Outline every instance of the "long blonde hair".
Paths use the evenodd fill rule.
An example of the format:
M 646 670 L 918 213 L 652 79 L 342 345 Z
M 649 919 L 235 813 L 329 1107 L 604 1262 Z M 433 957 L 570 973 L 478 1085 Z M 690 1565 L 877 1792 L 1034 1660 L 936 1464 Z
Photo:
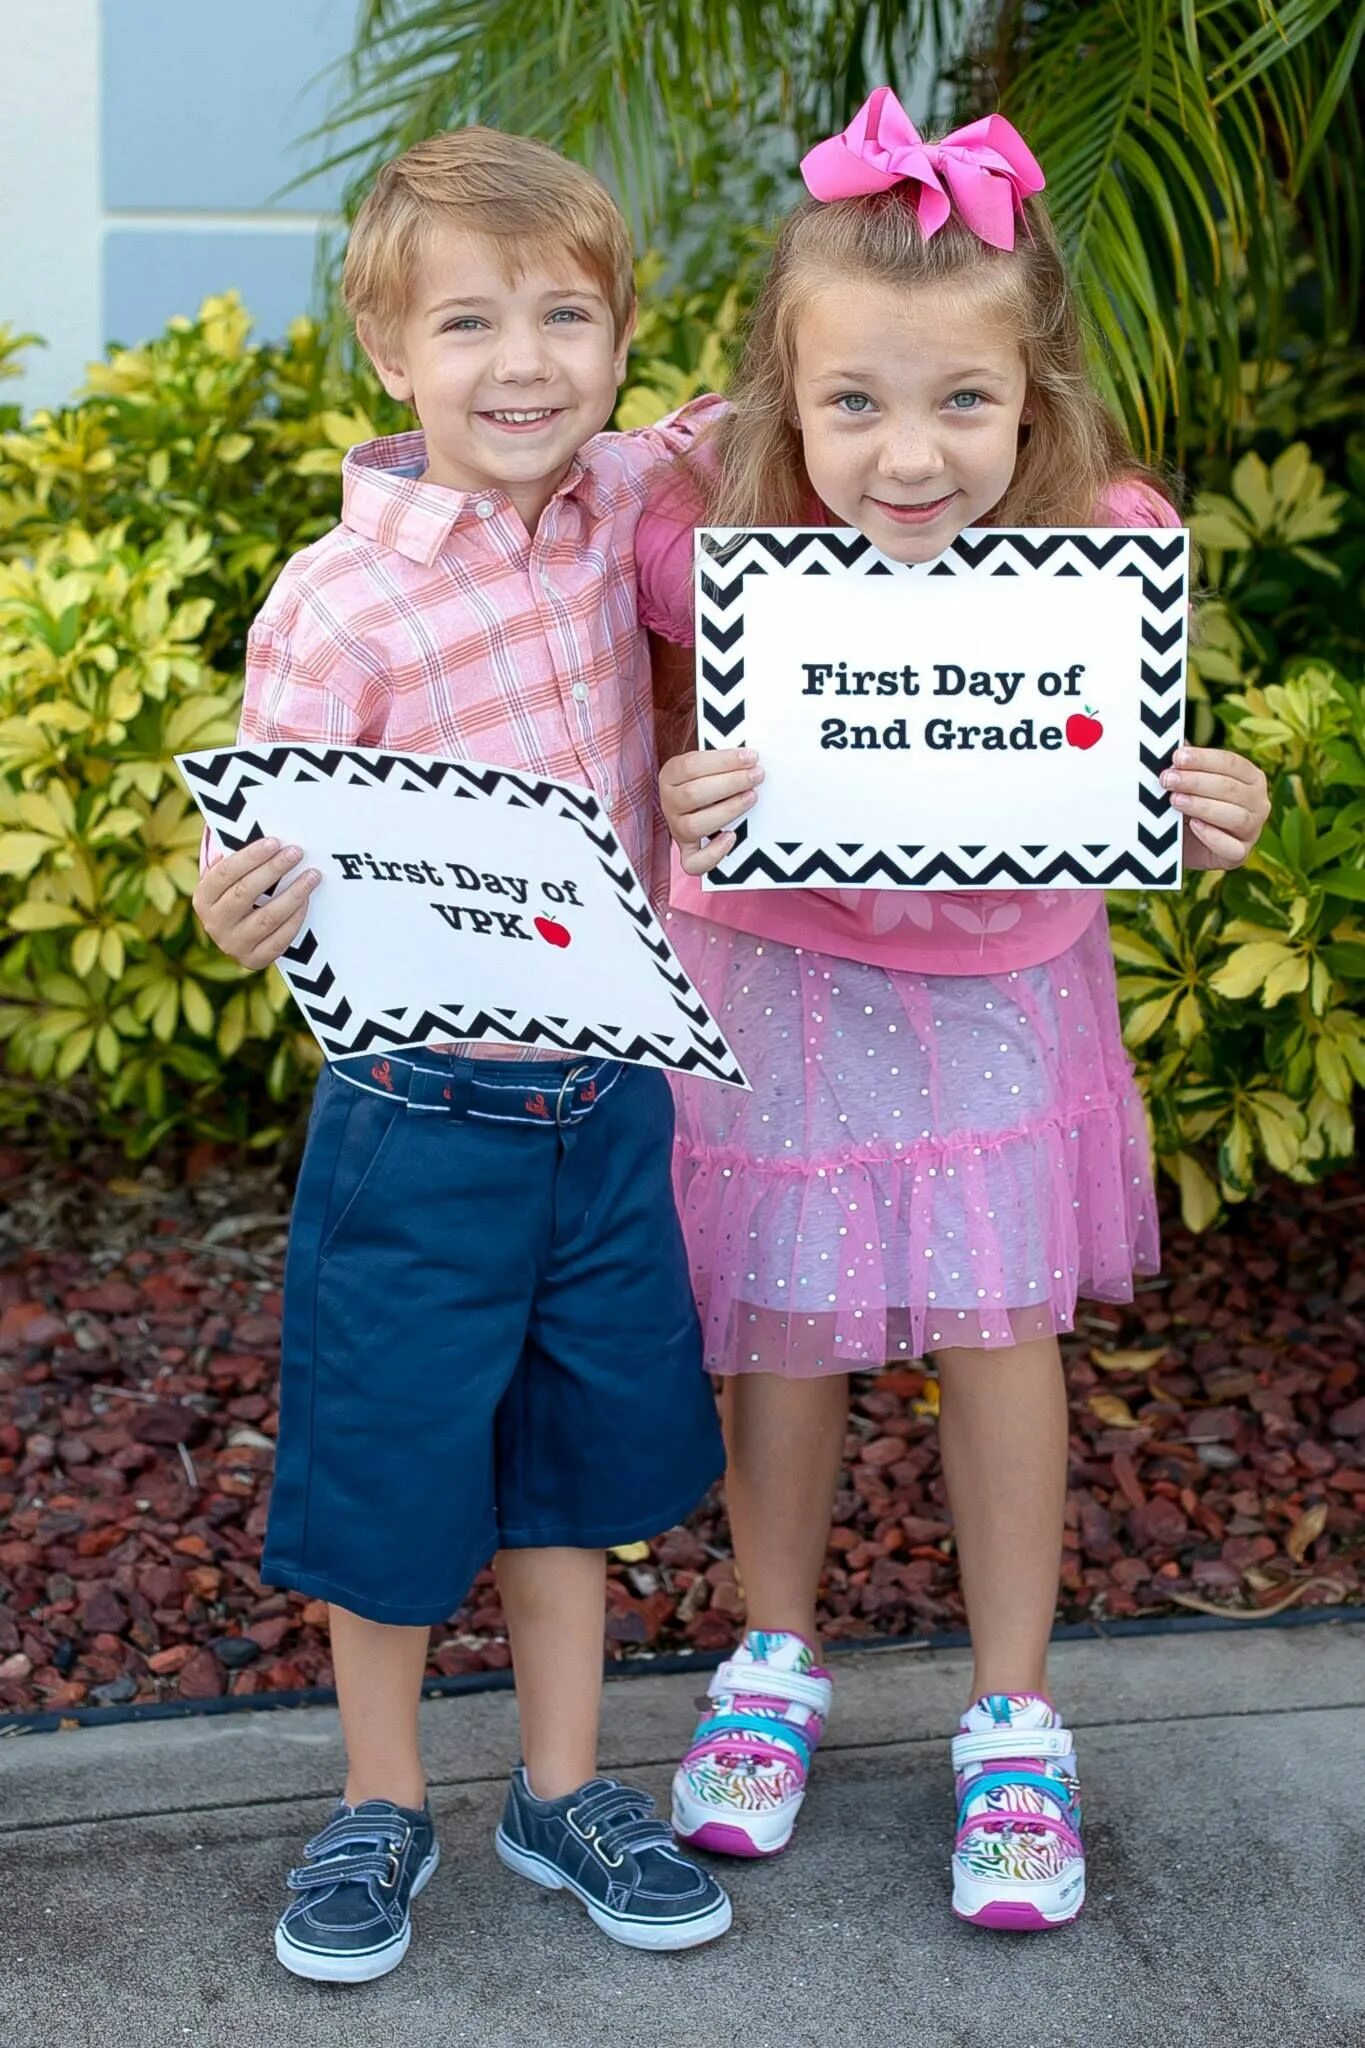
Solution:
M 882 193 L 825 204 L 810 199 L 796 208 L 781 229 L 730 392 L 734 407 L 714 433 L 709 460 L 693 468 L 708 524 L 745 527 L 809 524 L 820 515 L 804 465 L 800 432 L 793 423 L 795 343 L 800 316 L 813 295 L 833 283 L 855 288 L 869 280 L 907 290 L 962 281 L 1017 339 L 1026 365 L 1029 423 L 1021 432 L 1018 460 L 1009 487 L 987 517 L 990 524 L 1017 526 L 1103 525 L 1104 490 L 1120 478 L 1162 487 L 1136 460 L 1120 425 L 1093 386 L 1071 283 L 1046 208 L 1029 197 L 1012 252 L 985 245 L 955 214 L 931 238 L 923 235 L 903 185 Z

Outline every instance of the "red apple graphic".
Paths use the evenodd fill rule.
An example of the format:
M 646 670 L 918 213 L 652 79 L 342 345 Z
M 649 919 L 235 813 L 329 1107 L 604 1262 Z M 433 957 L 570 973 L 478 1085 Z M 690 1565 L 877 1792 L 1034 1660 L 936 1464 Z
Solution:
M 533 920 L 535 930 L 549 944 L 557 948 L 567 948 L 571 942 L 571 935 L 568 929 L 556 920 L 538 915 Z
M 1068 718 L 1065 728 L 1065 737 L 1069 745 L 1086 751 L 1102 737 L 1103 727 L 1092 707 L 1085 707 L 1085 714 L 1073 714 Z

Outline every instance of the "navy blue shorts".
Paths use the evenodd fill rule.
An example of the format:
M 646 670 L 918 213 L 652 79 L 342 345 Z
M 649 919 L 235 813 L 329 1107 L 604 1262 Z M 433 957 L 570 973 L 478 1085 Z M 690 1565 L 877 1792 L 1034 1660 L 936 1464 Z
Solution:
M 420 1052 L 405 1058 L 349 1060 L 320 1076 L 293 1210 L 286 1272 L 279 1446 L 262 1571 L 266 1582 L 300 1589 L 387 1624 L 436 1623 L 454 1612 L 480 1566 L 500 1547 L 605 1547 L 650 1536 L 682 1519 L 719 1475 L 724 1457 L 671 1188 L 672 1099 L 663 1073 L 605 1062 L 510 1064 Z

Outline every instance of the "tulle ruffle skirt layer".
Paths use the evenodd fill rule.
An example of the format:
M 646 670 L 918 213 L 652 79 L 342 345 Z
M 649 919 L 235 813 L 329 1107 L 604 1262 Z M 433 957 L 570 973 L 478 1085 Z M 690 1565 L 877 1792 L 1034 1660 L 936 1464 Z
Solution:
M 671 938 L 747 1070 L 753 1093 L 677 1077 L 676 1187 L 711 1370 L 813 1376 L 956 1347 L 998 1348 L 1072 1328 L 1077 1299 L 1130 1300 L 1134 1273 L 1157 1270 L 1158 1234 L 1144 1113 L 1121 1036 L 1104 911 L 1069 950 L 1043 965 L 991 976 L 920 976 L 807 952 L 674 912 Z

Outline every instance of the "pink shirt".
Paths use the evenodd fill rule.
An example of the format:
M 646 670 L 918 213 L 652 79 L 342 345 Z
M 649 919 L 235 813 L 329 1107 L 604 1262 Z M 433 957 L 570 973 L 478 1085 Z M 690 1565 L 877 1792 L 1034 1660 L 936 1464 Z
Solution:
M 673 907 L 713 922 L 793 946 L 911 972 L 968 975 L 1003 972 L 1037 965 L 1062 953 L 1082 935 L 1102 903 L 1102 891 L 967 891 L 812 890 L 704 892 L 699 878 L 685 875 L 674 853 L 669 900 Z M 638 529 L 636 545 L 641 617 L 650 629 L 676 644 L 693 644 L 693 519 L 687 517 L 674 477 L 654 497 Z M 1113 527 L 1171 527 L 1181 523 L 1172 506 L 1146 486 L 1117 484 L 1109 488 L 1097 524 Z
M 595 791 L 646 890 L 661 906 L 668 888 L 667 834 L 659 807 L 648 645 L 638 617 L 634 551 L 636 529 L 656 473 L 718 416 L 721 400 L 697 400 L 649 429 L 596 435 L 579 452 L 531 536 L 502 490 L 463 492 L 417 480 L 426 458 L 421 432 L 379 439 L 350 449 L 343 464 L 341 523 L 287 563 L 249 633 L 239 743 L 356 745 L 530 770 Z M 485 1045 L 458 1049 L 491 1057 L 545 1059 L 546 1050 Z M 205 859 L 217 857 L 205 835 Z
M 425 465 L 425 437 L 414 432 L 358 445 L 344 458 L 341 522 L 286 565 L 249 633 L 239 742 L 377 747 L 523 769 L 595 791 L 645 887 L 663 896 L 667 839 L 658 802 L 648 647 L 638 618 L 634 546 L 652 477 L 717 415 L 720 400 L 698 400 L 650 429 L 599 435 L 583 446 L 531 535 L 501 490 L 461 492 L 404 474 Z

